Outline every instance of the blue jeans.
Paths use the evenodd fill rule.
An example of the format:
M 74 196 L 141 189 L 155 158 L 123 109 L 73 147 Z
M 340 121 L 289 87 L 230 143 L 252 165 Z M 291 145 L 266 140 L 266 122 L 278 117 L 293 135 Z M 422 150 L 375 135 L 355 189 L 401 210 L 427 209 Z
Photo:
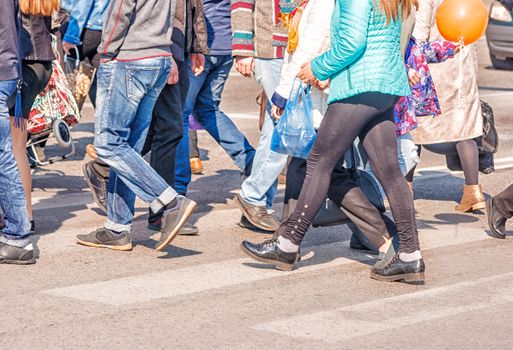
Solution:
M 136 61 L 111 61 L 100 65 L 97 77 L 98 81 L 95 134 L 94 144 L 100 159 L 110 166 L 108 204 L 108 219 L 104 228 L 119 232 L 130 230 L 134 212 L 135 195 L 149 204 L 153 212 L 158 212 L 173 200 L 178 195 L 142 157 L 140 153 L 145 142 L 155 103 L 168 78 L 171 63 L 169 58 L 153 58 Z
M 28 237 L 30 227 L 30 223 L 28 217 L 25 195 L 18 169 L 18 167 L 13 155 L 9 113 L 7 105 L 8 100 L 16 90 L 16 80 L 10 80 L 6 81 L 0 81 L 0 181 L 0 205 L 5 217 L 5 226 L 2 233 L 10 239 L 22 239 Z
M 243 173 L 249 175 L 255 154 L 255 151 L 246 138 L 238 129 L 231 119 L 220 109 L 221 96 L 233 62 L 231 55 L 205 55 L 205 71 L 197 77 L 189 70 L 189 79 L 190 83 L 183 114 L 184 135 L 177 149 L 176 168 L 176 189 L 179 193 L 186 194 L 191 178 L 188 129 L 189 125 L 189 115 L 193 114 L 195 118 L 202 126 L 228 154 Z
M 251 174 L 243 183 L 241 189 L 241 195 L 244 200 L 254 205 L 272 207 L 277 192 L 278 178 L 287 161 L 288 156 L 271 151 L 270 146 L 275 123 L 270 113 L 270 108 L 271 104 L 270 99 L 279 83 L 280 74 L 282 63 L 282 59 L 255 59 L 255 77 L 257 81 L 263 88 L 268 98 L 268 106 L 265 121 L 262 128 L 259 142 L 253 164 Z

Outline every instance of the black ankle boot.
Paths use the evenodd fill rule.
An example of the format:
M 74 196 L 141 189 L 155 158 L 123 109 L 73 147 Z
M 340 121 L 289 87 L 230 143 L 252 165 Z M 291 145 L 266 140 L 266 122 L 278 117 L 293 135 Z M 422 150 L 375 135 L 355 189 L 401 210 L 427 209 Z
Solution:
M 497 210 L 495 206 L 494 198 L 487 201 L 486 206 L 489 228 L 494 237 L 502 239 L 506 238 L 505 230 L 506 232 L 506 223 L 507 219 L 503 217 Z
M 403 281 L 407 283 L 422 284 L 424 283 L 424 279 L 425 265 L 423 259 L 416 260 L 412 262 L 405 262 L 400 259 L 399 254 L 396 254 L 392 259 L 385 263 L 371 268 L 371 278 L 382 281 L 387 281 L 391 282 L 396 281 Z
M 300 256 L 299 251 L 294 253 L 287 253 L 280 250 L 278 246 L 278 241 L 277 237 L 259 244 L 255 244 L 245 240 L 241 245 L 242 251 L 252 258 L 260 262 L 267 263 L 273 265 L 279 270 L 290 271 L 293 269 L 293 265 L 298 262 Z

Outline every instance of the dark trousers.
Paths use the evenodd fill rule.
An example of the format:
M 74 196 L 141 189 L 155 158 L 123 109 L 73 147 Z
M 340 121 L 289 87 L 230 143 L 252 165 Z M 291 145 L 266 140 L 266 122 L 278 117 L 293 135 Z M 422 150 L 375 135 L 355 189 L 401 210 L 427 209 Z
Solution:
M 494 197 L 494 203 L 495 207 L 502 217 L 509 219 L 513 217 L 513 183 L 505 190 Z
M 196 130 L 189 130 L 188 134 L 189 136 L 189 157 L 192 158 L 200 158 L 200 153 L 198 143 L 198 135 Z
M 355 139 L 359 137 L 368 156 L 370 164 L 376 176 L 382 185 L 389 200 L 393 216 L 396 222 L 400 244 L 400 251 L 407 253 L 411 253 L 419 249 L 418 233 L 416 224 L 413 197 L 401 172 L 398 161 L 396 127 L 393 118 L 393 111 L 398 98 L 393 96 L 379 93 L 364 93 L 341 101 L 330 104 L 318 132 L 317 138 L 307 160 L 307 174 L 298 201 L 296 209 L 287 220 L 285 225 L 281 226 L 278 233 L 299 245 L 324 201 L 332 185 L 331 176 L 339 160 L 350 148 Z M 342 203 L 343 197 L 335 200 Z
M 100 56 L 98 52 L 98 48 L 101 42 L 102 31 L 89 29 L 85 28 L 83 32 L 81 37 L 82 45 L 78 47 L 80 58 L 80 60 L 87 60 L 90 65 L 97 69 L 100 63 Z M 91 86 L 89 93 L 89 97 L 94 107 L 96 106 L 96 102 L 97 80 L 95 75 L 93 80 Z
M 384 237 L 389 238 L 396 233 L 395 224 L 385 215 L 381 214 L 379 210 L 371 204 L 359 186 L 353 180 L 351 171 L 343 166 L 343 157 L 338 163 L 331 176 L 331 181 L 327 197 L 340 207 L 346 216 L 367 239 L 376 250 L 385 243 Z M 291 158 L 287 168 L 287 178 L 284 201 L 289 213 L 293 211 L 299 197 L 304 182 L 306 177 L 307 163 L 305 159 L 297 158 Z

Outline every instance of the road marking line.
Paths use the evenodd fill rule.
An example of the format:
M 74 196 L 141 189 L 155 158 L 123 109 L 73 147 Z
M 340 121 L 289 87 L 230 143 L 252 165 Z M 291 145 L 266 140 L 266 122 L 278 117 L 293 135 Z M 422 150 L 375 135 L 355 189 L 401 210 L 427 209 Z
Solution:
M 347 306 L 328 311 L 323 311 L 260 324 L 252 328 L 257 330 L 275 333 L 292 337 L 313 339 L 331 343 L 339 342 L 384 331 L 388 331 L 411 325 L 484 309 L 513 302 L 513 295 L 510 291 L 513 287 L 513 272 L 472 280 L 441 287 L 424 290 Z
M 57 296 L 117 306 L 127 305 L 151 301 L 156 299 L 169 298 L 233 286 L 252 283 L 279 277 L 284 277 L 337 267 L 361 261 L 373 259 L 373 257 L 351 250 L 347 240 L 303 249 L 306 258 L 299 264 L 299 268 L 291 272 L 284 272 L 271 269 L 252 267 L 261 265 L 247 258 L 236 259 L 147 274 L 92 283 L 47 290 L 41 293 Z M 460 233 L 459 224 L 443 230 L 438 230 L 432 241 L 424 237 L 422 246 L 426 249 L 432 249 L 487 239 L 483 231 L 469 228 Z

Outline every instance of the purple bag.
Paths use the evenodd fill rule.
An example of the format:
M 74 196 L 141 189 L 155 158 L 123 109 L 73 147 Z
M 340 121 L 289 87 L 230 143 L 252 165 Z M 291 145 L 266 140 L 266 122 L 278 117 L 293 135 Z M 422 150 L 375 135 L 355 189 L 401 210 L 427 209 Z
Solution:
M 192 114 L 190 115 L 189 116 L 189 130 L 193 131 L 202 130 L 203 130 L 203 128 L 200 123 L 196 120 Z

